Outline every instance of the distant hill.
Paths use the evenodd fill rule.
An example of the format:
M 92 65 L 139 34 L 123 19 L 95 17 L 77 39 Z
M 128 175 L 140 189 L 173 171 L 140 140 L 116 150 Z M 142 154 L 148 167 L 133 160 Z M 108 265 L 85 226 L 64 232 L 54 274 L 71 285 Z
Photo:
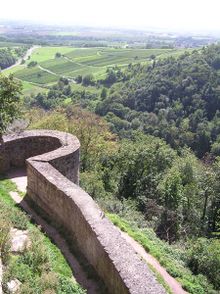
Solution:
M 137 65 L 131 66 L 127 71 L 127 76 L 131 76 L 129 80 L 113 86 L 108 96 L 96 106 L 96 113 L 106 117 L 106 118 L 112 125 L 112 129 L 123 137 L 128 136 L 131 130 L 140 129 L 145 133 L 164 138 L 172 147 L 177 148 L 186 145 L 192 148 L 200 158 L 209 150 L 218 155 L 220 154 L 220 45 L 212 45 L 200 50 L 196 50 L 191 53 L 187 52 L 177 58 L 171 57 L 159 60 L 154 60 L 151 65 Z

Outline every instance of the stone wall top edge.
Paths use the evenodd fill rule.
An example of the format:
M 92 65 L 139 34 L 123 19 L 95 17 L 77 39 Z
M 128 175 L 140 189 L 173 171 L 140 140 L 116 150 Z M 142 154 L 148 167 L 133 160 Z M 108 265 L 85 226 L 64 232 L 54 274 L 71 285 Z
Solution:
M 15 133 L 6 135 L 3 136 L 4 143 L 10 142 L 11 141 L 18 140 L 26 138 L 43 137 L 47 137 L 56 138 L 60 141 L 61 145 L 61 146 L 65 146 L 74 145 L 77 150 L 80 146 L 80 143 L 78 139 L 73 135 L 69 133 L 59 131 L 51 130 L 26 130 L 24 131 L 19 133 Z
M 3 136 L 4 143 L 7 147 L 7 143 L 18 142 L 22 141 L 23 139 L 44 138 L 52 138 L 58 140 L 60 143 L 60 147 L 54 149 L 54 150 L 38 155 L 29 158 L 28 160 L 51 161 L 68 155 L 74 152 L 80 148 L 80 143 L 78 139 L 74 135 L 67 133 L 58 131 L 50 130 L 27 130 L 29 131 L 24 131 L 20 133 L 11 134 L 9 135 Z M 1 143 L 0 146 L 1 148 Z
M 144 281 L 142 285 L 143 289 L 140 293 L 165 293 L 163 288 L 156 281 L 154 276 L 146 264 L 142 262 L 138 256 L 128 243 L 123 238 L 120 233 L 119 229 L 114 226 L 109 219 L 104 216 L 101 210 L 89 194 L 88 194 L 81 188 L 70 181 L 52 166 L 47 162 L 38 162 L 33 161 L 29 162 L 35 170 L 55 187 L 61 194 L 65 194 L 68 198 L 72 199 L 74 203 L 78 208 L 87 222 L 89 224 L 100 243 L 116 268 L 119 274 L 132 294 L 138 289 L 136 287 L 140 280 Z

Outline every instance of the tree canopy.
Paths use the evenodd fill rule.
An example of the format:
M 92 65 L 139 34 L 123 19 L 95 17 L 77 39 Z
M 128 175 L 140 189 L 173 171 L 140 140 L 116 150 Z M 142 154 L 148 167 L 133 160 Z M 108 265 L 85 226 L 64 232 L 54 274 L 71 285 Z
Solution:
M 19 113 L 19 105 L 21 89 L 21 84 L 12 77 L 14 76 L 5 77 L 7 76 L 0 75 L 0 139 L 2 142 L 2 136 L 6 129 L 9 124 L 12 123 L 15 118 L 18 117 Z
M 220 144 L 219 144 L 220 104 L 219 94 L 220 86 L 220 75 L 218 65 L 218 61 L 220 57 L 220 45 L 213 45 L 200 50 L 196 50 L 191 53 L 185 53 L 177 58 L 172 57 L 154 60 L 150 65 L 131 65 L 124 74 L 129 80 L 113 85 L 107 96 L 96 106 L 96 113 L 100 115 L 105 116 L 112 125 L 112 130 L 116 132 L 122 136 L 126 136 L 132 130 L 138 129 L 148 134 L 163 138 L 174 148 L 178 148 L 186 145 L 192 148 L 200 158 L 212 149 L 212 145 L 217 139 L 217 143 L 213 147 L 213 152 L 218 153 Z

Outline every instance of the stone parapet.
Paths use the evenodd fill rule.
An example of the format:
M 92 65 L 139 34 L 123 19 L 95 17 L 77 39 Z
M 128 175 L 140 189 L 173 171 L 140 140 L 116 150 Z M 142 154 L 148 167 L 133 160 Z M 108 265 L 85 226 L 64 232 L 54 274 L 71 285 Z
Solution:
M 83 255 L 93 267 L 98 275 L 103 280 L 110 294 L 122 294 L 126 293 L 139 294 L 146 294 L 150 293 L 155 294 L 166 293 L 164 289 L 157 281 L 145 262 L 139 257 L 131 246 L 126 241 L 122 236 L 119 229 L 114 226 L 104 215 L 100 208 L 88 194 L 78 186 L 79 178 L 79 151 L 80 145 L 78 139 L 70 134 L 54 131 L 27 131 L 16 136 L 10 136 L 4 137 L 5 144 L 0 147 L 0 172 L 6 172 L 11 166 L 20 167 L 26 163 L 27 167 L 27 180 L 28 180 L 26 200 L 43 210 L 51 220 L 61 227 L 68 236 L 71 243 L 75 243 Z

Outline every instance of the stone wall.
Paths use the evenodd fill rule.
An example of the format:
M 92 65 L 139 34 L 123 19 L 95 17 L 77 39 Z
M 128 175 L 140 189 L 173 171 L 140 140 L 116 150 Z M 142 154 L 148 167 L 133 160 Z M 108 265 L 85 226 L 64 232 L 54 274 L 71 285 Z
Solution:
M 80 145 L 76 137 L 66 133 L 51 131 L 27 131 L 17 136 L 11 137 L 12 136 L 5 137 L 5 146 L 0 146 L 1 155 L 0 160 L 0 172 L 5 171 L 13 166 L 22 166 L 26 158 L 28 183 L 27 190 L 27 200 L 33 203 L 42 209 L 48 216 L 53 221 L 63 228 L 71 241 L 76 243 L 81 252 L 88 261 L 93 267 L 99 276 L 107 286 L 109 293 L 118 294 L 130 293 L 141 294 L 153 293 L 156 294 L 165 293 L 165 290 L 158 283 L 146 264 L 140 258 L 129 244 L 125 241 L 120 232 L 104 215 L 98 206 L 89 195 L 78 186 L 79 156 L 79 149 Z

